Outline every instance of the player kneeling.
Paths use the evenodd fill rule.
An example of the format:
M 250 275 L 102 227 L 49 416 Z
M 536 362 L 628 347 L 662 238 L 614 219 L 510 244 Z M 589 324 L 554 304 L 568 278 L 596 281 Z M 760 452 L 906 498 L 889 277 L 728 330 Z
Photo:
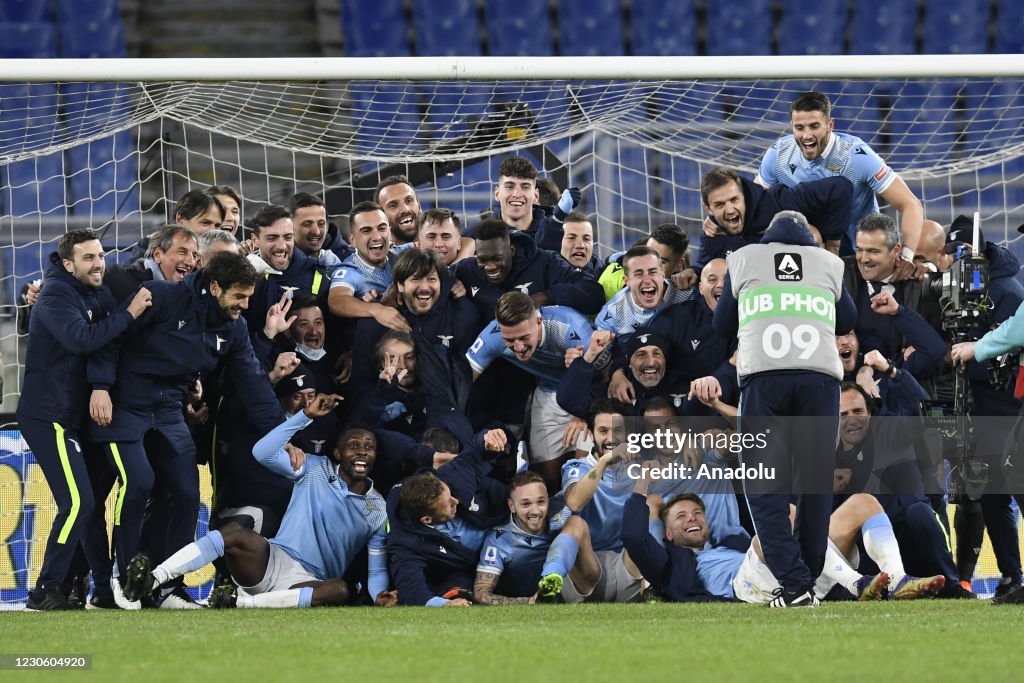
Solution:
M 285 450 L 290 438 L 316 418 L 330 414 L 342 399 L 333 395 L 319 394 L 312 403 L 264 436 L 253 448 L 254 458 L 274 472 L 294 480 L 294 490 L 277 535 L 269 540 L 238 524 L 228 524 L 180 550 L 151 571 L 147 556 L 138 554 L 129 564 L 125 594 L 133 601 L 162 583 L 200 568 L 222 555 L 240 591 L 232 585 L 216 587 L 209 598 L 212 607 L 303 607 L 341 605 L 349 601 L 349 588 L 341 578 L 352 560 L 368 543 L 369 557 L 368 591 L 375 603 L 384 607 L 395 603 L 394 593 L 387 592 L 388 574 L 384 548 L 387 522 L 385 501 L 368 478 L 376 458 L 376 437 L 371 429 L 352 424 L 342 432 L 330 457 Z

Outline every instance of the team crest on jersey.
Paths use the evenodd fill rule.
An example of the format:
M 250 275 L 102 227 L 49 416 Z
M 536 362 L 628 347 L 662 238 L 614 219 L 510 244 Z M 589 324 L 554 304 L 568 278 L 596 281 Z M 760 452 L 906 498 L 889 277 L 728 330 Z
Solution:
M 519 285 L 515 285 L 514 287 L 519 290 L 524 294 L 529 295 L 529 286 L 532 285 L 532 281 Z
M 219 337 L 219 335 L 215 335 L 216 343 L 216 349 L 218 352 L 222 349 L 221 348 L 222 343 L 226 342 L 227 340 Z
M 798 281 L 802 280 L 802 262 L 801 255 L 797 253 L 782 252 L 774 255 L 775 269 L 775 276 L 777 280 L 784 281 Z
M 683 400 L 685 396 L 684 394 L 668 394 L 672 397 L 674 406 L 677 408 L 681 407 Z
M 293 380 L 297 387 L 303 387 L 304 383 L 304 379 L 305 375 L 300 375 L 293 378 Z M 219 344 L 218 349 L 219 351 Z
M 441 342 L 444 346 L 450 348 L 450 343 L 454 336 L 448 335 L 437 335 Z
M 281 286 L 281 288 L 284 292 L 287 299 L 293 299 L 295 291 L 299 289 L 298 287 L 290 286 Z
M 319 454 L 326 440 L 310 440 L 310 443 L 313 445 L 314 453 Z

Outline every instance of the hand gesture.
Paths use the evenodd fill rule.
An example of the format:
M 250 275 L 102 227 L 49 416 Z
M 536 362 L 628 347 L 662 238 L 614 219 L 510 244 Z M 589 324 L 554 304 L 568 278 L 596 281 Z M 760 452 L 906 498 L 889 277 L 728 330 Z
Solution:
M 239 254 L 243 256 L 247 256 L 257 252 L 256 245 L 249 239 L 239 241 L 238 245 L 239 249 Z
M 722 393 L 721 387 L 717 378 L 713 376 L 707 376 L 691 381 L 688 399 L 696 398 L 704 405 L 712 406 L 721 397 Z
M 467 294 L 467 290 L 462 282 L 456 279 L 451 289 L 450 294 L 453 299 L 458 299 L 463 297 Z
M 864 364 L 879 372 L 887 372 L 890 368 L 889 361 L 877 350 L 870 350 L 864 357 Z
M 34 306 L 40 294 L 43 281 L 38 279 L 31 282 L 28 286 L 25 295 L 25 302 L 30 306 Z
M 485 433 L 483 438 L 485 450 L 493 452 L 503 452 L 507 450 L 508 442 L 506 434 L 503 429 L 492 429 Z
M 292 305 L 292 299 L 288 296 L 289 292 L 285 291 L 282 295 L 280 300 L 268 309 L 264 329 L 264 333 L 267 338 L 272 340 L 279 334 L 287 331 L 297 318 L 297 315 L 289 317 L 287 315 Z
M 369 290 L 363 294 L 361 298 L 364 302 L 371 303 L 377 303 L 381 298 L 381 293 L 376 290 Z
M 883 291 L 870 298 L 871 309 L 876 313 L 884 315 L 894 315 L 899 311 L 900 305 L 891 294 Z
M 696 284 L 698 280 L 697 274 L 693 268 L 687 268 L 670 276 L 670 278 L 677 288 L 684 290 L 690 288 Z
M 152 306 L 152 294 L 147 288 L 142 287 L 135 294 L 127 309 L 129 314 L 137 320 L 145 310 Z
M 398 366 L 398 354 L 385 354 L 384 363 L 379 375 L 379 379 L 389 384 L 399 383 L 408 375 L 408 370 L 404 367 L 400 369 Z
M 921 264 L 916 264 L 914 261 L 906 259 L 903 255 L 899 255 L 896 260 L 895 269 L 890 279 L 891 282 L 897 282 L 910 279 L 922 280 L 924 275 L 925 269 Z
M 313 420 L 330 414 L 339 404 L 344 399 L 340 396 L 335 394 L 328 394 L 318 393 L 311 403 L 304 410 L 305 415 Z
M 586 438 L 590 438 L 590 432 L 585 421 L 573 415 L 564 431 L 562 441 L 562 446 L 566 448 L 575 448 L 578 440 L 582 436 Z
M 858 370 L 856 377 L 856 383 L 862 387 L 868 394 L 871 398 L 880 398 L 880 394 L 878 390 L 878 382 L 873 379 L 872 368 L 866 365 Z
M 568 347 L 565 352 L 564 361 L 565 367 L 569 368 L 576 359 L 584 355 L 584 347 L 582 346 Z
M 615 334 L 607 330 L 595 330 L 592 335 L 586 351 L 583 356 L 587 363 L 593 364 L 596 360 L 609 346 L 615 338 Z
M 724 230 L 709 216 L 704 219 L 702 226 L 703 231 L 706 236 L 711 237 L 721 236 L 725 234 Z
M 295 352 L 283 352 L 277 357 L 274 367 L 268 375 L 269 379 L 273 385 L 290 374 L 299 366 L 300 360 Z

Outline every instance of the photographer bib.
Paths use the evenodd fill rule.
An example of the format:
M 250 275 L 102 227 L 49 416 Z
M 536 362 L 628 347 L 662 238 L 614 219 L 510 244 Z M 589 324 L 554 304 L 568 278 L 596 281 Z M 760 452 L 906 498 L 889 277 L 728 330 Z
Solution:
M 819 372 L 841 380 L 843 372 L 835 341 L 836 305 L 842 293 L 843 263 L 838 257 L 820 248 L 776 243 L 749 245 L 730 254 L 727 259 L 733 295 L 738 302 L 739 320 L 737 372 L 740 379 L 752 374 L 775 371 L 798 371 Z

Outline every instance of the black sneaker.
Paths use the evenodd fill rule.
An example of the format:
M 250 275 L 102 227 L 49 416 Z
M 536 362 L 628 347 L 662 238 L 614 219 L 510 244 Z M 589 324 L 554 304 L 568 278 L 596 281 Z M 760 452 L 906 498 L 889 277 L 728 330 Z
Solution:
M 943 588 L 934 596 L 938 599 L 978 599 L 977 595 L 968 589 L 964 588 L 962 584 L 958 582 L 948 581 Z
M 90 582 L 88 577 L 75 577 L 71 583 L 71 587 L 67 595 L 67 600 L 71 609 L 85 609 L 90 587 Z
M 818 607 L 820 603 L 812 588 L 792 592 L 786 591 L 780 587 L 773 592 L 774 597 L 767 605 L 772 608 Z
M 236 586 L 232 584 L 223 584 L 225 585 L 215 586 L 211 591 L 208 598 L 208 606 L 214 609 L 236 608 L 237 598 Z
M 1002 598 L 1014 591 L 1022 585 L 1019 580 L 1008 580 L 1006 583 L 1000 582 L 996 588 L 994 598 Z
M 25 607 L 25 611 L 41 612 L 44 611 L 66 611 L 74 609 L 69 603 L 67 599 L 62 593 L 53 590 L 42 592 L 33 590 L 30 594 Z
M 123 588 L 124 597 L 130 601 L 138 601 L 145 595 L 151 593 L 156 586 L 156 581 L 151 572 L 151 562 L 145 554 L 139 553 L 128 564 L 126 570 L 127 579 Z
M 992 605 L 1011 604 L 1024 604 L 1024 585 L 1016 585 L 1009 590 L 1004 592 L 1000 595 L 997 590 L 997 594 L 992 600 Z
M 85 606 L 85 609 L 92 610 L 118 609 L 120 608 L 117 604 L 112 594 L 108 596 L 96 594 L 95 593 Z

